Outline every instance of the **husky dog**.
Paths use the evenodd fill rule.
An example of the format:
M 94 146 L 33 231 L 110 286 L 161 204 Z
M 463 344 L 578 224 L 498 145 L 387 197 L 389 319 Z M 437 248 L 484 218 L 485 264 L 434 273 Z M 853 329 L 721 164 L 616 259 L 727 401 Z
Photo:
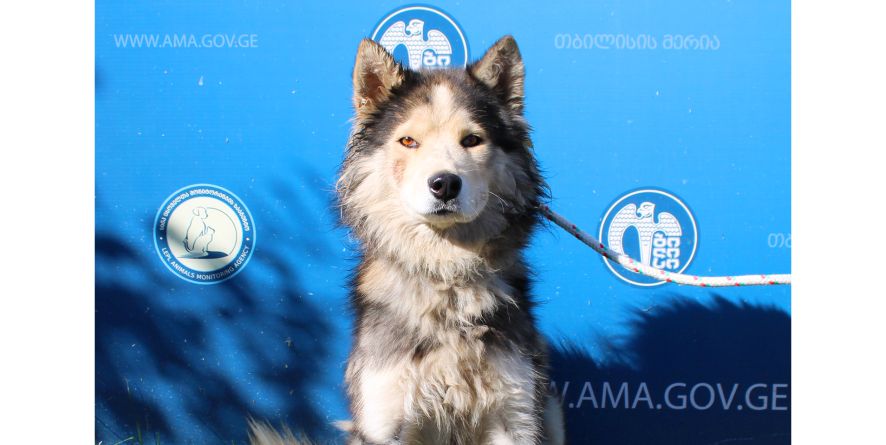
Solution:
M 467 69 L 415 71 L 403 67 L 380 45 L 366 38 L 359 46 L 353 77 L 354 125 L 337 185 L 342 220 L 360 241 L 362 258 L 353 280 L 352 302 L 356 315 L 353 344 L 345 374 L 353 421 L 348 423 L 349 444 L 423 444 L 427 445 L 512 444 L 561 444 L 565 441 L 560 405 L 550 393 L 547 372 L 547 345 L 535 326 L 530 295 L 530 274 L 522 252 L 540 218 L 537 207 L 547 190 L 532 153 L 528 126 L 523 116 L 524 66 L 514 38 L 505 36 Z M 272 431 L 254 427 L 252 437 L 276 437 Z
M 362 259 L 353 282 L 352 302 L 357 316 L 353 346 L 345 374 L 352 415 L 351 444 L 531 444 L 564 442 L 560 406 L 548 393 L 546 344 L 534 325 L 528 268 L 521 253 L 540 217 L 536 209 L 546 190 L 532 153 L 528 126 L 523 116 L 524 66 L 515 40 L 506 35 L 468 69 L 413 71 L 400 66 L 385 49 L 368 38 L 360 44 L 353 75 L 355 121 L 337 186 L 343 221 L 361 242 Z

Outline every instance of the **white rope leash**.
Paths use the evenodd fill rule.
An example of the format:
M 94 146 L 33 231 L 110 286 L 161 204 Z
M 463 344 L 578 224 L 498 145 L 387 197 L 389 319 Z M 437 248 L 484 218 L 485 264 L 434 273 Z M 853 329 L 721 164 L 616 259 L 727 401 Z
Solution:
M 605 257 L 632 272 L 640 274 L 662 281 L 686 285 L 705 287 L 749 286 L 758 285 L 776 285 L 791 284 L 791 274 L 724 276 L 699 276 L 669 272 L 639 262 L 626 255 L 609 249 L 593 237 L 582 230 L 562 216 L 553 211 L 548 206 L 541 204 L 539 208 L 544 216 Z

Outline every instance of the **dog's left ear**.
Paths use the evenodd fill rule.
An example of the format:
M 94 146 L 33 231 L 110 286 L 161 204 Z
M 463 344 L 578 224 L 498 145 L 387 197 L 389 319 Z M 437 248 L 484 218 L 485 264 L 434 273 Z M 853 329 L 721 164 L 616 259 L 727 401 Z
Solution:
M 468 69 L 471 74 L 489 87 L 506 103 L 516 112 L 522 113 L 524 96 L 524 68 L 521 56 L 516 42 L 512 36 L 508 35 L 501 38 L 488 50 L 480 60 L 471 65 Z

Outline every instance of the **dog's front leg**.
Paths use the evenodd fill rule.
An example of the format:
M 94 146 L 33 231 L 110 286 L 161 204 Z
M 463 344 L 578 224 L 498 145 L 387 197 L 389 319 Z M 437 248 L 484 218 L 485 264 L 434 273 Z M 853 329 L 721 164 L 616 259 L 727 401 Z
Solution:
M 487 361 L 501 388 L 497 393 L 501 397 L 495 411 L 490 414 L 487 420 L 487 438 L 484 442 L 490 445 L 536 445 L 549 442 L 545 441 L 545 427 L 541 408 L 546 401 L 540 399 L 544 393 L 541 389 L 546 386 L 539 378 L 539 372 L 531 358 L 514 348 L 496 351 L 490 354 Z
M 383 368 L 362 368 L 359 372 L 355 372 L 349 380 L 349 392 L 351 396 L 354 425 L 352 444 L 397 445 L 401 443 L 402 430 L 404 426 L 404 405 L 405 394 L 402 384 L 402 366 L 391 366 Z
M 541 422 L 537 415 L 522 410 L 518 411 L 505 409 L 497 418 L 491 422 L 486 442 L 489 445 L 537 445 L 541 443 Z

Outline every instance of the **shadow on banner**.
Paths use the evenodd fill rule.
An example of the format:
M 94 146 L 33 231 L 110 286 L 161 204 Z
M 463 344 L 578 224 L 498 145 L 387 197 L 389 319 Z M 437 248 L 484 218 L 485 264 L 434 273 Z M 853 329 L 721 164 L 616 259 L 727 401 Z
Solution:
M 610 356 L 606 361 L 597 361 L 582 349 L 568 344 L 552 350 L 552 382 L 562 396 L 569 443 L 632 444 L 790 444 L 790 317 L 780 309 L 733 303 L 717 296 L 709 306 L 676 297 L 671 304 L 636 312 L 629 337 L 611 347 Z

